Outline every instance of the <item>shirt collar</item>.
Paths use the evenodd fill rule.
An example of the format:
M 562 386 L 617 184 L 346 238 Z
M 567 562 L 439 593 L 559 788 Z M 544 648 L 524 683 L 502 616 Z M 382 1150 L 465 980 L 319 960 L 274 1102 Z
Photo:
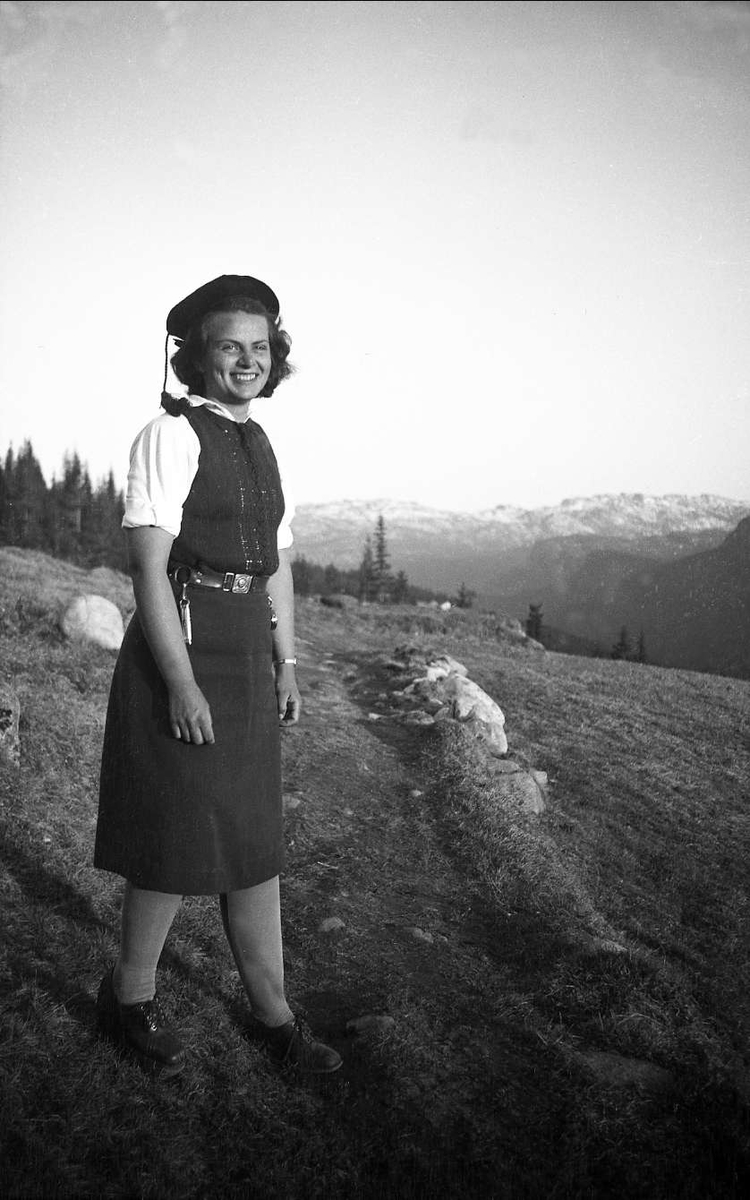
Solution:
M 188 402 L 191 407 L 205 406 L 211 411 L 219 415 L 232 420 L 236 423 L 243 424 L 251 419 L 250 413 L 244 420 L 237 417 L 231 408 L 222 404 L 214 399 L 206 398 L 196 394 L 190 393 L 187 398 Z

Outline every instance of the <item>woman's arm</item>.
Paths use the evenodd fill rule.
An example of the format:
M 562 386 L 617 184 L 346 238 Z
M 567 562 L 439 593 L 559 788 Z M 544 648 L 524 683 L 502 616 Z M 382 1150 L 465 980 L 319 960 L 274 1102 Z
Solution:
M 196 683 L 184 639 L 173 592 L 166 573 L 173 536 L 164 529 L 154 526 L 142 526 L 126 530 L 129 565 L 140 622 L 156 663 L 168 690 L 170 724 L 174 737 L 198 745 L 215 742 L 209 705 Z
M 295 657 L 294 606 L 293 582 L 289 550 L 282 548 L 279 552 L 279 569 L 269 580 L 268 593 L 272 598 L 278 621 L 273 637 L 274 662 Z M 275 665 L 276 691 L 280 721 L 285 725 L 295 724 L 299 720 L 300 708 L 300 695 L 297 685 L 294 664 Z

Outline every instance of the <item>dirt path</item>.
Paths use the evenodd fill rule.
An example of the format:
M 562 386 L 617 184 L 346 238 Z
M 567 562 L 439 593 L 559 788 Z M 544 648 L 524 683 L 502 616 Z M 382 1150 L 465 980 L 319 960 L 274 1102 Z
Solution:
M 431 811 L 428 789 L 419 771 L 425 744 L 423 731 L 401 725 L 387 716 L 387 675 L 376 653 L 349 652 L 341 638 L 317 631 L 301 647 L 305 721 L 284 737 L 285 789 L 288 805 L 289 868 L 283 885 L 290 994 L 302 1000 L 318 1027 L 324 1027 L 345 1056 L 344 1087 L 371 1106 L 378 1095 L 390 1111 L 394 1137 L 411 1137 L 420 1171 L 436 1182 L 491 1188 L 520 1175 L 516 1155 L 524 1155 L 531 1138 L 539 1152 L 558 1132 L 560 1098 L 537 1086 L 545 1071 L 545 1049 L 534 1032 L 519 1027 L 519 1006 L 479 884 L 454 860 L 441 814 Z M 394 1018 L 391 1030 L 374 1036 L 341 1037 L 348 1021 L 372 1013 Z M 326 934 L 319 927 L 327 918 L 338 918 L 343 926 Z M 331 726 L 338 730 L 332 750 Z M 549 1162 L 548 1145 L 540 1157 Z

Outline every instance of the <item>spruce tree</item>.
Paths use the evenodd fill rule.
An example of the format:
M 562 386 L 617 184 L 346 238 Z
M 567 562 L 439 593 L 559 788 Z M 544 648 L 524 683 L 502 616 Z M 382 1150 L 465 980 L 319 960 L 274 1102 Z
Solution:
M 631 648 L 628 631 L 626 626 L 622 626 L 618 642 L 613 645 L 610 656 L 614 660 L 629 660 L 631 657 Z
M 543 620 L 542 603 L 538 604 L 530 604 L 527 618 L 525 628 L 527 636 L 532 639 L 537 641 L 541 641 L 543 626 Z
M 644 664 L 648 662 L 646 650 L 644 630 L 641 628 L 639 635 L 635 656 L 635 660 L 639 663 Z
M 297 555 L 292 562 L 292 573 L 294 584 L 294 589 L 297 594 L 301 596 L 309 596 L 311 591 L 311 582 L 312 574 L 311 565 L 305 557 Z
M 374 569 L 376 596 L 379 602 L 383 603 L 387 598 L 390 587 L 390 564 L 387 546 L 384 517 L 380 514 L 376 522 L 374 558 Z
M 371 538 L 367 536 L 362 558 L 359 569 L 359 596 L 360 602 L 369 602 L 372 597 L 375 581 L 375 566 Z
M 397 573 L 393 585 L 392 596 L 394 603 L 403 603 L 408 599 L 409 588 L 408 579 L 405 572 L 402 570 Z
M 471 608 L 476 597 L 476 592 L 467 588 L 463 581 L 460 586 L 454 603 L 456 607 L 463 609 Z
M 27 439 L 16 457 L 10 449 L 5 460 L 2 526 L 2 539 L 7 543 L 30 548 L 43 549 L 46 542 L 45 523 L 46 485 L 41 468 L 34 454 L 31 444 Z

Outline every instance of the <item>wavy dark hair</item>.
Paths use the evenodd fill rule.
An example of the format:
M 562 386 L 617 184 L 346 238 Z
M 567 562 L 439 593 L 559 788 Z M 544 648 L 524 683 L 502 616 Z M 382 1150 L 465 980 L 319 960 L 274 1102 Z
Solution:
M 217 313 L 242 312 L 265 317 L 268 325 L 271 366 L 269 377 L 259 396 L 270 397 L 281 382 L 293 373 L 294 367 L 288 361 L 292 343 L 289 334 L 277 324 L 261 302 L 249 297 L 235 296 L 222 301 L 201 316 L 190 329 L 186 337 L 170 360 L 174 372 L 179 381 L 185 385 L 191 393 L 202 395 L 205 383 L 201 367 L 207 343 L 206 328 L 207 319 Z M 163 398 L 161 403 L 169 411 L 176 406 L 181 408 L 180 401 L 173 397 Z

